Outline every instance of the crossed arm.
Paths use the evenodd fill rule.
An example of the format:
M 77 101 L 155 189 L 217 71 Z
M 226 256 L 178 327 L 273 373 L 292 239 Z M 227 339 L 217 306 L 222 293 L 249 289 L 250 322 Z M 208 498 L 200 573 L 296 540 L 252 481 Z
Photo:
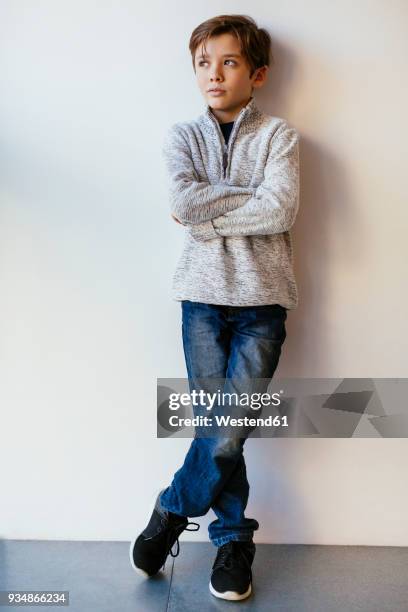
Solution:
M 170 203 L 172 215 L 184 224 L 189 225 L 200 224 L 231 211 L 245 203 L 253 195 L 255 188 L 234 186 L 221 183 L 213 185 L 207 182 L 200 181 L 194 166 L 194 161 L 189 144 L 185 136 L 175 124 L 167 134 L 163 146 L 163 153 L 170 178 Z
M 238 187 L 224 184 L 212 185 L 207 182 L 199 182 L 188 143 L 179 131 L 171 131 L 167 138 L 164 151 L 171 180 L 170 198 L 173 217 L 188 226 L 193 237 L 199 241 L 204 241 L 222 236 L 237 236 L 281 233 L 290 229 L 295 220 L 299 205 L 299 138 L 296 130 L 283 123 L 271 140 L 269 153 L 264 171 L 264 181 L 256 188 Z

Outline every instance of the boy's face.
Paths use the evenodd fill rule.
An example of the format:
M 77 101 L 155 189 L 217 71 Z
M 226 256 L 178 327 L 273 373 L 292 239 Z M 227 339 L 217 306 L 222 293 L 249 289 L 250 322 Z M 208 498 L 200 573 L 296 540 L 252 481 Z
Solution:
M 258 68 L 250 79 L 250 68 L 245 59 L 241 54 L 240 44 L 236 37 L 229 33 L 225 33 L 208 39 L 206 43 L 206 57 L 202 46 L 197 48 L 195 55 L 195 68 L 198 85 L 207 103 L 216 117 L 221 122 L 233 121 L 239 112 L 248 102 L 252 95 L 253 89 L 261 87 L 266 81 L 267 66 Z M 214 86 L 223 90 L 219 93 L 210 91 Z

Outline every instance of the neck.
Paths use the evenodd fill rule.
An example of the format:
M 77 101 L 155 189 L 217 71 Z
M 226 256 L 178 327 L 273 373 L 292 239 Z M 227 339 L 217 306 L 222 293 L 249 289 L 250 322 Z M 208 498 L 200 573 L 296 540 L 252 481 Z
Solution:
M 214 109 L 209 106 L 210 111 L 216 118 L 220 124 L 234 121 L 240 112 L 251 100 L 253 96 L 251 95 L 249 99 L 244 102 L 233 108 L 225 109 Z

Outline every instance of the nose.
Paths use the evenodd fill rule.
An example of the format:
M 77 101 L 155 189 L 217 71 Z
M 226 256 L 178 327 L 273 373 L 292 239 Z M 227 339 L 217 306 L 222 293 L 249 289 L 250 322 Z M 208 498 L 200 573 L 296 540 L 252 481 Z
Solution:
M 220 69 L 216 66 L 212 69 L 210 76 L 210 78 L 211 82 L 215 81 L 219 81 L 222 80 L 222 73 Z

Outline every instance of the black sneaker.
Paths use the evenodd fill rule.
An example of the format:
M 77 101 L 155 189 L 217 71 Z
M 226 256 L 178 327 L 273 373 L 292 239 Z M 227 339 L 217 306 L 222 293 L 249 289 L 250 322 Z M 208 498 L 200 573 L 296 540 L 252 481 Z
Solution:
M 251 567 L 255 554 L 256 547 L 252 541 L 231 541 L 219 547 L 215 561 L 212 568 L 212 572 L 209 587 L 211 593 L 216 597 L 229 600 L 241 600 L 246 598 L 252 593 L 252 572 Z
M 160 503 L 160 499 L 161 491 L 157 497 L 151 518 L 147 526 L 141 534 L 131 543 L 129 551 L 131 564 L 134 570 L 145 577 L 149 577 L 155 575 L 164 565 L 169 553 L 173 558 L 179 555 L 179 543 L 178 538 L 184 530 L 193 531 L 197 531 L 200 526 L 196 523 L 188 522 L 187 517 L 180 516 L 166 510 Z M 172 550 L 175 543 L 178 543 L 175 554 Z M 188 529 L 188 525 L 194 525 L 196 529 Z

